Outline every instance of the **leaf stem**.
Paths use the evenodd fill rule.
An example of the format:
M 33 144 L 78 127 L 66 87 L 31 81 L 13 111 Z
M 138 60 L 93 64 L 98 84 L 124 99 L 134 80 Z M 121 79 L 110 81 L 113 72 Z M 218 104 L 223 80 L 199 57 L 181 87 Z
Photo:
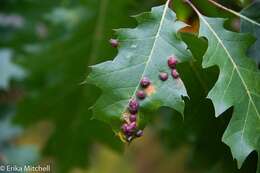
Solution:
M 246 16 L 242 15 L 242 14 L 237 12 L 222 5 L 212 0 L 208 0 L 208 1 L 218 7 L 231 13 L 232 14 L 245 20 L 256 25 L 260 26 L 260 24 L 257 22 L 251 19 Z
M 169 2 L 168 7 L 171 8 L 173 1 L 174 0 L 169 0 Z
M 197 9 L 190 1 L 191 0 L 184 0 L 184 2 L 188 3 L 197 14 L 200 15 L 200 13 Z

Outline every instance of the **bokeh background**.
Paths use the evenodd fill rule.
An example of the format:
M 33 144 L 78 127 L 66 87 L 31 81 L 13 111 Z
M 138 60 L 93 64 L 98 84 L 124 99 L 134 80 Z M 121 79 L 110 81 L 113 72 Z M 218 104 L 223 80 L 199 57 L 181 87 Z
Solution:
M 63 173 L 174 173 L 254 173 L 256 169 L 257 157 L 256 153 L 252 153 L 243 166 L 241 170 L 236 170 L 236 163 L 232 158 L 229 148 L 221 142 L 221 137 L 230 117 L 231 109 L 218 119 L 214 119 L 214 109 L 211 102 L 205 98 L 206 94 L 196 81 L 185 81 L 185 73 L 183 78 L 184 82 L 193 82 L 195 87 L 187 89 L 194 97 L 190 100 L 186 100 L 185 121 L 173 110 L 163 108 L 154 114 L 150 124 L 145 130 L 145 136 L 135 141 L 129 146 L 125 145 L 114 135 L 109 126 L 101 122 L 91 119 L 91 112 L 90 108 L 100 94 L 100 89 L 83 83 L 90 70 L 88 66 L 104 61 L 113 59 L 118 51 L 107 42 L 111 38 L 115 38 L 113 29 L 125 27 L 136 27 L 136 22 L 130 16 L 141 12 L 148 11 L 154 6 L 164 4 L 164 0 L 4 0 L 0 0 L 0 164 L 51 164 L 53 173 Z M 239 20 L 233 16 L 207 2 L 207 0 L 194 0 L 195 5 L 206 15 L 230 18 L 226 27 L 235 31 L 239 30 Z M 181 32 L 195 32 L 198 28 L 198 21 L 193 11 L 179 0 L 174 0 L 172 6 L 179 19 L 188 23 L 192 26 L 185 29 Z M 251 3 L 251 0 L 219 0 L 220 3 L 234 10 L 239 11 Z M 205 70 L 200 70 L 208 84 L 207 89 L 212 87 L 217 78 L 218 69 L 212 68 Z M 199 59 L 205 50 L 196 51 L 199 47 L 194 52 Z M 207 43 L 202 42 L 197 45 Z

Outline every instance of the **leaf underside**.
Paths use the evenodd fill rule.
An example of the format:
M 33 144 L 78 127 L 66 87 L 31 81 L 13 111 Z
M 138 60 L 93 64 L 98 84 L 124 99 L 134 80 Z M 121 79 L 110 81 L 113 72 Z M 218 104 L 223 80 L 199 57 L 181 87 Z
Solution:
M 217 18 L 209 18 L 202 15 L 198 12 L 200 20 L 200 36 L 206 37 L 208 41 L 208 48 L 203 58 L 203 67 L 205 68 L 216 65 L 220 68 L 220 73 L 217 81 L 215 85 L 209 93 L 208 96 L 214 104 L 216 117 L 218 116 L 231 107 L 234 106 L 234 111 L 230 122 L 223 136 L 223 142 L 230 146 L 233 156 L 238 162 L 238 167 L 240 168 L 248 155 L 253 151 L 257 151 L 260 152 L 260 74 L 254 62 L 250 58 L 246 56 L 246 52 L 249 46 L 254 42 L 253 38 L 246 34 L 236 33 L 225 30 L 223 26 L 224 20 Z
M 165 5 L 152 8 L 151 12 L 148 12 L 135 16 L 138 23 L 138 27 L 131 29 L 117 29 L 116 33 L 118 37 L 119 45 L 118 53 L 114 60 L 105 62 L 97 65 L 91 66 L 92 70 L 91 74 L 87 77 L 87 82 L 93 84 L 102 89 L 103 93 L 96 103 L 93 107 L 94 118 L 104 121 L 110 124 L 115 132 L 119 132 L 122 122 L 122 115 L 126 112 L 129 100 L 135 97 L 136 91 L 141 89 L 139 85 L 140 81 L 143 77 L 147 77 L 151 80 L 151 84 L 145 91 L 148 96 L 144 101 L 140 101 L 140 108 L 138 122 L 140 129 L 144 121 L 144 112 L 149 111 L 153 111 L 162 106 L 171 107 L 182 113 L 184 109 L 184 102 L 181 96 L 187 96 L 186 90 L 181 79 L 175 79 L 171 77 L 171 71 L 167 65 L 168 56 L 175 55 L 179 62 L 188 61 L 191 56 L 187 50 L 185 45 L 179 38 L 177 34 L 178 30 L 186 25 L 176 20 L 176 15 L 168 6 L 169 0 Z M 169 80 L 162 82 L 159 78 L 159 72 L 167 72 L 169 76 Z M 150 116 L 146 114 L 145 116 Z

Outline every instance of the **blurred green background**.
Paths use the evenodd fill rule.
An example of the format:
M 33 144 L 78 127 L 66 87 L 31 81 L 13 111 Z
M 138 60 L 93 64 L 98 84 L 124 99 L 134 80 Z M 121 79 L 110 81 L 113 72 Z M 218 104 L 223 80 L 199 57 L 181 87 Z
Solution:
M 221 137 L 230 117 L 231 110 L 224 113 L 228 115 L 218 119 L 214 119 L 214 109 L 210 101 L 205 99 L 206 93 L 200 91 L 202 87 L 194 81 L 190 81 L 183 76 L 184 82 L 193 82 L 196 87 L 187 89 L 194 96 L 191 100 L 187 100 L 186 117 L 184 123 L 178 114 L 172 110 L 163 108 L 156 113 L 149 127 L 145 128 L 145 136 L 129 146 L 123 145 L 115 136 L 108 125 L 92 119 L 90 108 L 100 94 L 100 90 L 93 86 L 82 84 L 89 72 L 88 66 L 107 60 L 112 60 L 118 51 L 111 47 L 107 40 L 114 37 L 113 29 L 125 27 L 135 27 L 136 23 L 130 16 L 141 12 L 148 11 L 154 6 L 163 4 L 164 0 L 22 0 L 0 0 L 0 164 L 51 164 L 52 172 L 95 173 L 220 173 L 255 173 L 257 158 L 255 153 L 251 154 L 240 171 L 236 169 L 236 163 L 232 158 L 229 148 L 221 142 Z M 209 16 L 227 17 L 231 19 L 226 26 L 234 31 L 239 29 L 238 19 L 210 4 L 205 0 L 193 1 L 203 13 Z M 198 27 L 198 22 L 192 10 L 179 0 L 174 0 L 172 6 L 179 19 L 187 22 L 194 27 L 184 30 L 195 32 Z M 211 88 L 217 78 L 217 69 L 201 70 L 199 62 L 197 65 L 208 84 L 207 90 Z M 218 2 L 237 11 L 250 4 L 250 0 L 224 0 Z M 194 49 L 198 60 L 205 50 L 202 46 Z M 207 45 L 201 40 L 198 45 Z

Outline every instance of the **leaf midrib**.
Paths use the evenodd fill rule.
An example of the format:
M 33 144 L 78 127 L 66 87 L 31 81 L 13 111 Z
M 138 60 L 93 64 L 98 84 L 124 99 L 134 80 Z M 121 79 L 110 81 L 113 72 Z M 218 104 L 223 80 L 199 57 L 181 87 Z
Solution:
M 132 96 L 131 98 L 132 100 L 135 96 L 135 92 L 136 93 L 139 87 L 139 84 L 144 76 L 147 68 L 149 65 L 150 60 L 151 62 L 152 57 L 157 41 L 158 40 L 159 40 L 160 35 L 162 27 L 166 14 L 169 4 L 170 0 L 167 0 L 166 4 L 165 5 L 164 9 L 160 22 L 157 33 L 156 34 L 152 48 L 150 53 L 148 57 L 148 59 L 145 64 L 146 64 L 144 68 L 144 70 L 141 76 L 137 86 L 136 86 Z M 127 105 L 124 109 L 125 110 L 127 109 Z M 124 113 L 123 111 L 122 115 Z

